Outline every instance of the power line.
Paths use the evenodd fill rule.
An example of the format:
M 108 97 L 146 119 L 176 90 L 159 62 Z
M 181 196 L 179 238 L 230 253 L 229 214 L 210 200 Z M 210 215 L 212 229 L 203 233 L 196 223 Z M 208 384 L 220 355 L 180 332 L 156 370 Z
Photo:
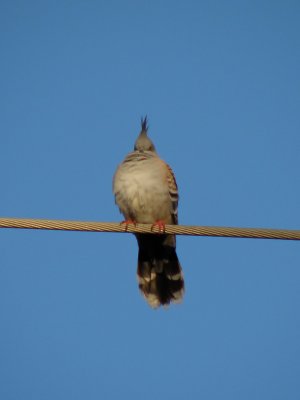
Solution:
M 53 220 L 41 219 L 0 218 L 0 228 L 36 229 L 47 230 L 75 231 L 92 232 L 108 232 L 131 233 L 159 233 L 159 228 L 150 224 L 129 224 L 102 222 L 78 221 Z M 243 238 L 275 239 L 288 240 L 300 240 L 300 230 L 273 229 L 255 228 L 221 227 L 199 226 L 171 225 L 165 225 L 165 233 L 179 235 L 202 236 L 222 237 Z

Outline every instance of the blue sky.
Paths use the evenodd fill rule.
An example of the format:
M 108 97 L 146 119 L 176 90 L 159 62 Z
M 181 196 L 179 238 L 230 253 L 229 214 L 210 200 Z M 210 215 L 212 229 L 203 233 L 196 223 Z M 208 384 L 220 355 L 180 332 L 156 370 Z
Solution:
M 296 1 L 101 1 L 1 1 L 0 8 L 0 96 L 1 182 L 0 215 L 10 217 L 111 221 L 120 221 L 122 217 L 114 203 L 111 180 L 117 165 L 132 148 L 139 130 L 140 116 L 148 114 L 150 127 L 149 133 L 159 153 L 173 167 L 180 190 L 179 220 L 182 224 L 300 229 L 299 207 L 300 101 L 300 4 Z M 178 237 L 178 254 L 185 273 L 186 291 L 184 302 L 168 309 L 152 310 L 138 293 L 136 278 L 137 245 L 132 235 L 2 229 L 0 233 L 0 398 L 5 400 L 24 399 L 150 399 L 163 397 L 167 399 L 298 399 L 300 390 L 300 267 L 299 242 L 240 239 Z

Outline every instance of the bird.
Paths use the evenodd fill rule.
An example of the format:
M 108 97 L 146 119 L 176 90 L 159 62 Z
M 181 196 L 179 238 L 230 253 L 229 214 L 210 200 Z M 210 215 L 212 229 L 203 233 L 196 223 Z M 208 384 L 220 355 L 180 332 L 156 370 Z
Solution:
M 148 303 L 153 309 L 162 306 L 167 306 L 172 302 L 177 303 L 181 302 L 184 294 L 184 281 L 182 269 L 176 251 L 176 237 L 172 234 L 165 234 L 165 224 L 178 224 L 178 189 L 174 174 L 170 166 L 159 157 L 152 141 L 148 135 L 148 121 L 147 116 L 141 119 L 141 130 L 135 142 L 133 151 L 129 153 L 117 168 L 113 178 L 113 191 L 116 203 L 125 219 L 124 224 L 139 223 L 157 225 L 161 233 L 153 234 L 135 234 L 139 248 L 138 254 L 137 278 L 140 291 Z

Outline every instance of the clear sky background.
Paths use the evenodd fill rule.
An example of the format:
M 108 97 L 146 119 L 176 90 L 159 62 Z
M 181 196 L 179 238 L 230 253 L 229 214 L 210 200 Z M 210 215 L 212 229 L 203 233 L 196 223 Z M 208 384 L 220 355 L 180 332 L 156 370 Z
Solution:
M 149 134 L 162 158 L 172 165 L 180 190 L 179 220 L 182 224 L 300 229 L 300 180 L 299 175 L 300 137 L 300 1 L 88 1 L 17 1 L 2 0 L 0 4 L 0 138 L 1 142 L 0 175 L 1 182 L 0 215 L 10 217 L 111 221 L 122 221 L 112 194 L 112 177 L 117 166 L 131 149 L 139 131 L 140 116 L 148 114 L 150 127 Z M 0 398 L 4 400 L 97 399 L 246 399 L 298 400 L 300 393 L 300 244 L 296 242 L 263 240 L 187 237 L 178 237 L 178 252 L 185 274 L 186 292 L 183 304 L 153 311 L 139 294 L 136 279 L 137 246 L 133 235 L 1 229 L 0 237 Z

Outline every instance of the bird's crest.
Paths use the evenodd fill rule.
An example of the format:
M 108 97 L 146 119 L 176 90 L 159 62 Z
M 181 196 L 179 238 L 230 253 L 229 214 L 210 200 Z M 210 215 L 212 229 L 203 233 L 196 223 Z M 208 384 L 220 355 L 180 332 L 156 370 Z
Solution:
M 155 147 L 153 143 L 147 134 L 148 128 L 148 120 L 146 115 L 144 118 L 142 116 L 141 121 L 141 130 L 139 135 L 135 143 L 134 150 L 143 152 L 144 151 L 150 151 L 155 152 Z
M 147 134 L 148 128 L 148 120 L 147 115 L 143 118 L 142 116 L 141 120 L 141 124 L 142 132 L 146 132 Z

